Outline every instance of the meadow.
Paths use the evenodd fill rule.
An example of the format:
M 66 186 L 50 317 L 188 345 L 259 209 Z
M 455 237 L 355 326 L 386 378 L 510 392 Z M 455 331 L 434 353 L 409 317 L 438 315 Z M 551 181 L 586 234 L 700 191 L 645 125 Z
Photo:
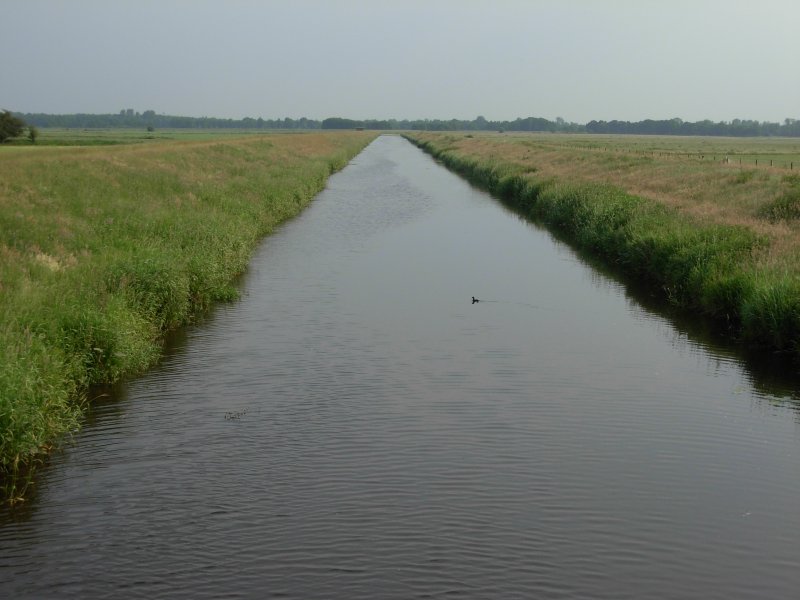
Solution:
M 642 279 L 677 305 L 705 316 L 742 344 L 800 355 L 800 170 L 796 167 L 800 152 L 800 139 L 751 139 L 529 134 L 456 134 L 416 133 L 406 136 L 455 171 L 497 194 L 524 216 L 541 221 L 559 231 L 579 247 L 629 275 Z
M 608 152 L 649 155 L 654 158 L 667 158 L 681 159 L 686 158 L 708 162 L 722 162 L 727 159 L 726 164 L 748 168 L 771 166 L 779 168 L 789 168 L 793 162 L 795 170 L 800 168 L 800 138 L 752 138 L 685 136 L 625 135 L 578 134 L 568 135 L 532 135 L 526 136 L 528 143 L 536 139 L 540 144 L 577 150 L 581 149 Z M 507 134 L 503 137 L 515 137 L 515 134 Z
M 10 152 L 46 146 L 68 147 L 73 146 L 99 146 L 129 144 L 147 144 L 168 141 L 218 141 L 266 134 L 264 130 L 244 129 L 226 129 L 160 128 L 149 131 L 138 128 L 69 128 L 49 127 L 39 129 L 39 135 L 34 145 L 25 136 L 8 141 L 0 147 L 0 152 Z M 272 134 L 287 133 L 304 133 L 313 131 L 275 130 L 266 133 Z
M 242 135 L 235 132 L 160 133 L 180 139 L 140 139 L 148 133 L 123 131 L 82 135 L 70 143 L 63 132 L 43 132 L 42 141 L 62 139 L 62 144 L 12 145 L 0 148 L 0 475 L 9 499 L 17 498 L 33 467 L 63 436 L 78 427 L 89 385 L 117 381 L 145 370 L 158 359 L 165 332 L 194 320 L 215 302 L 236 299 L 235 276 L 243 272 L 258 241 L 285 220 L 297 214 L 324 186 L 329 175 L 342 167 L 374 138 L 374 134 L 359 132 Z

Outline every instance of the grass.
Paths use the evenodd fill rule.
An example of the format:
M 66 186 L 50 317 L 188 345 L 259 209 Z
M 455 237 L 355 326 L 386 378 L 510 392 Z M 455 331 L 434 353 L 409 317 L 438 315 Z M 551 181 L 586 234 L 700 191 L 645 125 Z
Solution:
M 727 162 L 706 160 L 693 155 L 697 147 L 734 144 L 741 153 L 786 151 L 781 156 L 792 157 L 798 144 L 796 140 L 738 140 L 653 138 L 621 136 L 598 139 L 590 136 L 414 134 L 407 136 L 456 171 L 496 194 L 521 213 L 561 231 L 578 246 L 629 274 L 645 280 L 676 304 L 702 314 L 748 345 L 800 355 L 800 176 L 788 169 L 763 166 L 740 169 Z M 659 157 L 655 148 L 670 149 Z
M 219 141 L 229 139 L 237 139 L 247 136 L 264 136 L 264 130 L 242 129 L 188 129 L 184 128 L 168 129 L 157 128 L 153 131 L 137 128 L 40 128 L 38 140 L 33 145 L 25 136 L 8 141 L 0 147 L 0 152 L 10 152 L 45 146 L 99 146 L 133 144 L 150 144 L 169 140 L 176 141 Z M 291 130 L 277 130 L 270 133 L 301 133 Z
M 526 135 L 528 143 L 538 144 L 575 150 L 587 150 L 598 152 L 647 156 L 658 159 L 687 159 L 709 163 L 726 161 L 726 165 L 739 166 L 740 159 L 742 168 L 769 167 L 772 159 L 774 168 L 788 168 L 793 161 L 795 170 L 800 163 L 800 141 L 796 138 L 749 138 L 682 136 L 608 135 L 590 135 L 586 134 L 566 135 L 534 135 Z M 506 134 L 507 137 L 522 137 L 514 134 Z
M 0 471 L 8 499 L 18 498 L 31 466 L 42 460 L 52 445 L 79 425 L 88 385 L 119 380 L 147 369 L 159 356 L 164 333 L 194 319 L 213 303 L 238 297 L 231 280 L 245 269 L 255 244 L 278 224 L 298 213 L 323 187 L 328 176 L 342 167 L 375 136 L 369 133 L 344 132 L 265 135 L 195 141 L 176 141 L 74 148 L 38 147 L 21 151 L 5 148 L 0 152 Z
M 759 210 L 759 215 L 768 219 L 773 222 L 780 221 L 795 221 L 800 218 L 800 182 L 794 178 L 790 178 L 791 185 L 787 187 L 773 200 L 764 204 Z

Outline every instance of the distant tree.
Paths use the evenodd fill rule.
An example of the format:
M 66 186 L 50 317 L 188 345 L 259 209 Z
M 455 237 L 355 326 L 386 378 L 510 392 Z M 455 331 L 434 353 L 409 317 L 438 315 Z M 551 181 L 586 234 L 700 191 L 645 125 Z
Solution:
M 363 122 L 339 117 L 330 117 L 332 118 L 327 118 L 322 121 L 322 129 L 354 129 L 358 127 L 363 127 Z
M 38 128 L 32 125 L 28 125 L 28 138 L 32 144 L 35 144 L 38 137 L 39 137 L 39 133 Z
M 17 137 L 21 135 L 27 124 L 20 118 L 16 117 L 8 110 L 4 110 L 0 115 L 0 143 L 2 143 L 9 139 Z
M 800 120 L 791 118 L 786 118 L 782 127 L 781 125 L 781 134 L 789 136 L 800 136 Z

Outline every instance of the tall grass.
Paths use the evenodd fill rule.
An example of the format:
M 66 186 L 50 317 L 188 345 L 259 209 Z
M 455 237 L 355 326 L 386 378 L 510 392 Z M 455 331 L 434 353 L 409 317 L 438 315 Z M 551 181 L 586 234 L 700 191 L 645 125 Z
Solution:
M 230 281 L 244 270 L 257 241 L 281 222 L 299 212 L 325 184 L 326 179 L 373 139 L 372 133 L 277 135 L 208 142 L 165 142 L 143 146 L 117 146 L 101 148 L 41 148 L 34 152 L 0 154 L 0 474 L 10 497 L 17 497 L 24 470 L 79 423 L 84 392 L 90 384 L 115 381 L 146 369 L 159 357 L 164 332 L 189 322 L 216 301 L 235 299 L 237 293 Z
M 627 273 L 648 281 L 674 303 L 705 315 L 747 343 L 800 355 L 800 269 L 788 267 L 797 245 L 775 250 L 775 240 L 762 230 L 739 223 L 697 218 L 691 211 L 681 211 L 673 205 L 631 194 L 617 186 L 606 183 L 573 181 L 543 173 L 530 162 L 509 160 L 486 152 L 471 152 L 469 144 L 458 146 L 451 137 L 415 133 L 408 138 L 451 168 L 492 192 L 525 216 L 541 221 L 562 232 L 577 245 Z M 780 250 L 786 254 L 783 260 L 764 259 Z M 778 202 L 792 206 L 794 196 L 790 193 L 789 200 Z
M 800 217 L 800 178 L 793 176 L 783 178 L 789 185 L 773 200 L 764 204 L 759 210 L 759 215 L 774 221 L 786 220 L 797 221 Z

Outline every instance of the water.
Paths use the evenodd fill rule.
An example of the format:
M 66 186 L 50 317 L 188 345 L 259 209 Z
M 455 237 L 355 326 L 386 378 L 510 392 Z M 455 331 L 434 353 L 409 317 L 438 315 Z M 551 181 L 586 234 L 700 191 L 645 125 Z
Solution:
M 398 137 L 383 136 L 341 172 L 308 210 L 263 243 L 242 283 L 243 301 L 217 308 L 205 323 L 183 330 L 160 366 L 99 402 L 72 446 L 54 456 L 37 483 L 35 496 L 23 509 L 0 516 L 0 596 L 7 598 L 438 598 L 796 598 L 800 587 L 800 396 L 796 382 L 760 371 L 633 299 L 621 284 L 593 269 L 549 234 L 520 220 Z

